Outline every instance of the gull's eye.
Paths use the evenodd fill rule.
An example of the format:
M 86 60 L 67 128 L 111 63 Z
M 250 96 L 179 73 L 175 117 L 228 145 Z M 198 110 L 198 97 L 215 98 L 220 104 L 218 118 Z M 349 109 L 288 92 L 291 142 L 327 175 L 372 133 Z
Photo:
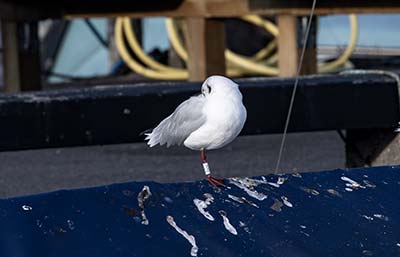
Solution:
M 212 92 L 211 91 L 211 88 L 207 83 L 208 93 Z

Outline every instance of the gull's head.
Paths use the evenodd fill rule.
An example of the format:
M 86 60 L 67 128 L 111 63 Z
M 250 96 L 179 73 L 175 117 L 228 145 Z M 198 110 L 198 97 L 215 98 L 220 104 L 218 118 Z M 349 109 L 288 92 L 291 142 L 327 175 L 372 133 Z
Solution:
M 238 84 L 237 84 L 228 78 L 223 76 L 215 75 L 208 77 L 203 83 L 201 89 L 202 94 L 207 97 L 207 96 L 216 95 L 228 95 L 233 93 L 235 94 L 239 93 L 240 97 L 241 96 L 240 92 L 238 88 Z

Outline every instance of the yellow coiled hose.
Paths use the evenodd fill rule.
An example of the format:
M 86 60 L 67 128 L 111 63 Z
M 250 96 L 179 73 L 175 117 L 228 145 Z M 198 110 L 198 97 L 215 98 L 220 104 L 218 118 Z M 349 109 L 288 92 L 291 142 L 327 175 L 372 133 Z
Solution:
M 115 27 L 115 40 L 117 49 L 124 62 L 135 72 L 143 76 L 155 79 L 170 80 L 187 80 L 189 75 L 187 69 L 182 69 L 169 66 L 158 62 L 145 53 L 136 38 L 131 25 L 129 18 L 124 17 L 116 18 Z M 248 57 L 237 54 L 227 49 L 225 51 L 225 55 L 227 62 L 227 75 L 233 77 L 245 75 L 257 75 L 276 76 L 280 72 L 276 66 L 277 60 L 277 54 L 270 55 L 277 45 L 276 40 L 274 40 L 260 50 L 253 57 Z M 356 15 L 349 15 L 350 25 L 351 31 L 348 45 L 345 51 L 337 59 L 330 62 L 320 64 L 318 67 L 318 72 L 329 72 L 334 70 L 343 65 L 347 62 L 355 48 L 358 34 L 358 27 Z M 168 18 L 166 21 L 166 25 L 171 45 L 175 50 L 179 57 L 187 63 L 188 58 L 188 54 L 180 38 L 176 25 L 172 19 Z M 276 37 L 279 36 L 279 31 L 275 24 L 256 15 L 248 15 L 241 18 L 246 21 L 263 28 Z M 124 43 L 124 33 L 129 46 L 141 62 L 148 66 L 146 67 L 131 57 Z M 270 57 L 265 59 L 268 55 Z

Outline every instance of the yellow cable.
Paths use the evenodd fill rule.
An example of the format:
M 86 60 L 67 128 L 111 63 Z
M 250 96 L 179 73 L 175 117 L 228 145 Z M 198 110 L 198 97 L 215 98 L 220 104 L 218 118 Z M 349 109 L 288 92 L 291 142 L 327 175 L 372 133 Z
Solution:
M 176 74 L 172 74 L 168 72 L 160 72 L 145 68 L 131 57 L 124 44 L 123 34 L 123 23 L 122 19 L 117 19 L 115 23 L 115 40 L 117 49 L 120 55 L 123 60 L 132 70 L 141 75 L 147 77 L 155 79 L 179 80 L 188 79 L 188 71 L 182 72 L 179 76 Z
M 270 54 L 277 46 L 277 42 L 275 38 L 274 40 L 270 41 L 268 45 L 260 50 L 253 56 L 252 56 L 249 58 L 255 61 L 260 61 Z
M 117 18 L 115 25 L 115 35 L 116 45 L 121 57 L 130 68 L 139 74 L 148 77 L 156 79 L 164 79 L 181 80 L 189 78 L 187 70 L 175 68 L 157 62 L 145 53 L 137 41 L 128 18 Z M 276 48 L 276 40 L 273 40 L 265 47 L 259 51 L 253 56 L 247 57 L 236 54 L 229 50 L 225 50 L 225 55 L 227 59 L 227 75 L 232 77 L 247 74 L 258 74 L 272 76 L 278 75 L 278 69 L 267 65 L 277 64 L 277 54 L 272 55 L 267 60 L 262 60 L 267 56 Z M 350 22 L 351 32 L 348 46 L 341 56 L 335 60 L 327 63 L 320 64 L 318 68 L 319 72 L 330 72 L 347 63 L 356 46 L 358 31 L 357 17 L 354 14 L 349 16 Z M 168 18 L 166 21 L 167 30 L 171 45 L 182 59 L 187 62 L 188 58 L 188 54 L 185 49 L 179 35 L 173 20 Z M 243 16 L 242 19 L 255 25 L 263 27 L 273 35 L 278 36 L 279 32 L 276 26 L 271 22 L 254 15 Z M 123 38 L 124 31 L 129 45 L 141 61 L 153 69 L 144 67 L 130 56 L 125 46 Z
M 272 75 L 274 76 L 279 74 L 278 68 L 273 67 L 269 67 L 265 65 L 257 63 L 251 60 L 251 58 L 242 56 L 234 53 L 227 49 L 225 51 L 225 55 L 228 62 L 228 67 L 231 66 L 230 64 L 240 68 L 240 70 L 246 71 L 247 74 L 251 74 L 253 73 L 271 76 Z M 177 53 L 182 59 L 186 61 L 188 57 L 187 51 L 183 46 L 183 44 L 178 34 L 176 27 L 171 18 L 167 18 L 167 23 L 166 23 L 168 34 L 169 32 L 170 38 L 171 46 L 175 49 Z M 254 21 L 256 25 L 260 25 L 260 20 L 249 17 L 247 17 L 247 21 Z M 227 73 L 229 77 L 231 73 L 235 74 L 239 72 L 236 70 L 233 71 L 228 68 Z M 265 21 L 269 24 L 271 22 Z M 272 48 L 268 45 L 267 47 Z
M 188 60 L 188 56 L 178 33 L 178 31 L 174 22 L 172 18 L 166 18 L 166 27 L 169 37 L 170 43 L 177 53 L 179 57 L 186 61 Z M 261 24 L 261 18 L 257 19 L 257 16 L 253 17 L 252 15 L 248 15 L 243 18 L 246 22 L 252 23 L 256 25 L 260 25 L 265 28 L 269 28 L 272 35 L 278 35 L 278 29 L 273 23 L 269 21 L 265 21 L 266 25 Z M 267 46 L 262 49 L 252 57 L 249 58 L 259 61 L 269 54 L 276 48 L 277 44 L 276 40 L 272 40 Z
M 166 21 L 166 25 L 167 31 L 169 35 L 169 38 L 171 45 L 175 50 L 179 57 L 183 59 L 186 63 L 188 60 L 188 54 L 185 48 L 184 47 L 177 30 L 176 26 L 171 18 L 167 18 Z M 228 62 L 227 64 L 227 68 L 226 72 L 228 76 L 235 77 L 244 75 L 243 71 L 241 71 L 233 67 Z
M 351 14 L 350 16 L 349 14 L 350 28 L 350 36 L 348 45 L 346 49 L 341 56 L 334 60 L 330 62 L 324 63 L 320 65 L 319 64 L 318 71 L 320 73 L 324 73 L 333 71 L 347 62 L 351 56 L 356 46 L 357 41 L 358 37 L 358 27 L 357 16 L 353 14 Z
M 253 61 L 249 58 L 243 57 L 229 50 L 225 50 L 225 54 L 228 60 L 237 66 L 244 70 L 249 72 L 250 74 L 253 73 L 270 76 L 275 76 L 279 74 L 279 70 L 278 69 L 274 67 L 270 67 Z
M 262 19 L 260 16 L 254 15 L 245 15 L 247 16 L 242 16 L 241 19 L 246 21 L 257 26 L 262 27 L 270 33 L 275 37 L 279 36 L 279 30 L 276 25 L 272 22 L 271 21 Z
M 279 30 L 277 26 L 269 20 L 265 20 L 260 17 L 256 15 L 247 15 L 240 18 L 245 21 L 254 25 L 259 26 L 263 28 L 270 33 L 276 38 L 279 34 Z M 274 39 L 266 46 L 257 52 L 254 56 L 250 57 L 251 59 L 255 61 L 259 61 L 261 60 L 267 56 L 277 47 L 277 43 L 276 39 Z
M 274 53 L 274 54 L 270 56 L 267 60 L 262 61 L 261 63 L 264 63 L 266 65 L 276 65 L 278 61 L 278 53 Z
M 183 69 L 174 68 L 163 64 L 156 61 L 144 52 L 142 48 L 137 40 L 135 35 L 134 35 L 130 20 L 129 18 L 125 17 L 123 18 L 119 18 L 117 19 L 122 19 L 123 23 L 123 30 L 126 36 L 127 41 L 129 45 L 133 51 L 140 60 L 151 68 L 156 70 L 163 71 L 167 71 L 171 73 L 176 73 L 178 77 L 179 76 L 187 72 Z
M 169 38 L 171 45 L 175 50 L 179 57 L 186 62 L 188 61 L 188 55 L 185 49 L 184 48 L 177 30 L 172 18 L 166 18 L 166 27 Z

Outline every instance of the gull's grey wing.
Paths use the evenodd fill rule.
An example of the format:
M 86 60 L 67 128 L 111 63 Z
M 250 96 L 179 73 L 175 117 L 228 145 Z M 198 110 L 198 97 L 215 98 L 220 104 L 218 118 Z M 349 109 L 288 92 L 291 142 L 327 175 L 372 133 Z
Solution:
M 158 144 L 162 145 L 167 144 L 167 147 L 174 145 L 180 145 L 192 132 L 196 130 L 203 125 L 206 119 L 205 115 L 203 114 L 203 110 L 205 99 L 204 95 L 198 95 L 190 98 L 179 105 L 173 113 L 162 121 L 151 133 L 147 133 L 145 140 L 150 140 L 146 143 L 151 147 L 152 147 Z

